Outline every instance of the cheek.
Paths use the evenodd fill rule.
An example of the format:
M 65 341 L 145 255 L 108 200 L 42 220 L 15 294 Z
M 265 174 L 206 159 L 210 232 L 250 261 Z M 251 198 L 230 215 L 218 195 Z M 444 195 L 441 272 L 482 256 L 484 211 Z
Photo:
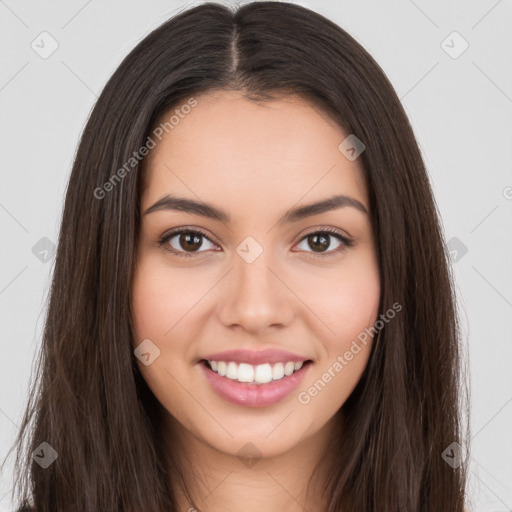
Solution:
M 320 379 L 330 388 L 321 400 L 326 400 L 336 404 L 335 409 L 343 404 L 356 386 L 368 362 L 373 340 L 371 328 L 375 325 L 378 316 L 380 297 L 380 278 L 377 263 L 372 259 L 370 264 L 360 266 L 342 280 L 342 284 L 330 297 L 330 304 L 331 326 L 335 334 L 324 338 L 324 345 L 328 354 L 326 367 L 319 370 L 322 374 Z
M 181 423 L 188 425 L 187 415 L 182 418 L 182 409 L 187 410 L 186 404 L 189 398 L 180 383 L 187 379 L 185 366 L 178 363 L 188 358 L 186 338 L 180 344 L 180 337 L 174 334 L 182 324 L 178 324 L 174 331 L 173 327 L 186 314 L 179 290 L 183 287 L 186 291 L 186 283 L 180 281 L 178 273 L 172 273 L 158 262 L 149 257 L 142 257 L 138 263 L 133 282 L 133 300 L 132 304 L 134 333 L 134 342 L 136 346 L 144 340 L 149 339 L 159 348 L 160 353 L 148 367 L 137 359 L 137 364 L 146 383 L 160 403 L 174 416 L 180 418 Z
M 357 384 L 368 362 L 372 344 L 372 328 L 378 318 L 380 295 L 380 278 L 377 261 L 373 252 L 360 252 L 356 257 L 345 260 L 339 271 L 328 277 L 324 275 L 309 275 L 304 284 L 314 291 L 307 297 L 311 308 L 328 328 L 316 329 L 319 334 L 318 340 L 324 353 L 318 362 L 318 366 L 303 388 L 304 395 L 302 403 L 313 402 L 326 417 L 334 413 L 347 399 Z
M 378 273 L 369 272 L 364 279 L 344 280 L 341 287 L 330 295 L 325 294 L 322 299 L 325 307 L 324 311 L 331 331 L 323 330 L 325 334 L 319 339 L 323 347 L 324 355 L 319 361 L 316 370 L 304 384 L 298 397 L 299 403 L 315 408 L 318 422 L 326 421 L 344 404 L 358 383 L 367 365 L 372 345 L 372 332 L 369 328 L 374 326 L 378 316 L 380 289 Z
M 377 319 L 380 299 L 380 285 L 378 273 L 374 270 L 370 270 L 365 275 L 357 275 L 345 280 L 339 290 L 333 295 L 331 303 L 331 312 L 333 329 L 337 335 L 332 337 L 333 341 L 336 340 L 335 345 L 339 344 L 341 349 L 348 343 L 366 329 L 373 325 Z
M 326 328 L 322 328 L 318 331 L 324 344 L 330 350 L 343 350 L 345 345 L 350 343 L 364 329 L 373 325 L 378 316 L 380 297 L 380 279 L 378 265 L 373 254 L 358 254 L 357 256 L 340 264 L 339 270 L 331 273 L 321 272 L 304 272 L 302 280 L 303 295 L 307 297 L 307 304 Z
M 198 286 L 202 280 L 196 274 L 192 281 L 187 272 L 172 270 L 164 265 L 159 259 L 148 256 L 140 259 L 135 274 L 133 284 L 133 322 L 137 341 L 147 338 L 158 340 L 162 343 L 171 338 L 173 334 L 181 325 L 181 321 L 186 320 L 186 316 L 204 292 Z
M 160 402 L 173 415 L 180 414 L 176 409 L 176 404 L 187 400 L 187 396 L 180 396 L 183 391 L 178 383 L 187 380 L 186 367 L 182 362 L 191 359 L 189 343 L 186 336 L 180 336 L 180 329 L 185 325 L 190 307 L 180 290 L 184 290 L 190 293 L 183 278 L 148 257 L 139 260 L 133 283 L 132 303 L 134 348 L 148 338 L 159 348 L 159 355 L 147 366 L 137 358 L 137 364 L 146 383 Z
M 133 321 L 135 332 L 135 340 L 137 344 L 146 338 L 153 339 L 159 338 L 164 331 L 166 321 L 163 312 L 163 304 L 165 304 L 165 297 L 162 297 L 162 289 L 157 276 L 154 272 L 145 272 L 146 268 L 144 264 L 140 264 L 136 272 L 133 284 Z

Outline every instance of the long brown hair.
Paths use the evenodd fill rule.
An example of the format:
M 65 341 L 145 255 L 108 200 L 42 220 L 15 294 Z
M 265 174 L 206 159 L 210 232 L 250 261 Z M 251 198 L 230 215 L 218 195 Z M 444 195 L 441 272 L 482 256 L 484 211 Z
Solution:
M 462 416 L 464 383 L 454 285 L 438 213 L 422 158 L 406 115 L 393 88 L 378 64 L 349 34 L 328 19 L 308 9 L 287 2 L 253 2 L 236 9 L 209 2 L 180 13 L 149 34 L 126 57 L 106 85 L 83 131 L 68 185 L 37 373 L 16 443 L 17 451 L 15 487 L 21 510 L 27 510 L 30 497 L 37 512 L 175 511 L 176 501 L 169 483 L 159 431 L 158 403 L 143 380 L 132 351 L 131 288 L 140 223 L 139 212 L 141 161 L 125 166 L 146 142 L 157 119 L 175 105 L 213 89 L 240 90 L 251 100 L 263 101 L 281 94 L 301 94 L 364 143 L 366 150 L 360 155 L 369 194 L 381 279 L 380 313 L 399 301 L 404 310 L 380 332 L 361 380 L 343 407 L 344 429 L 331 445 L 338 461 L 328 484 L 329 512 L 462 512 L 466 485 L 465 459 L 450 465 L 442 455 L 449 446 L 464 446 Z M 31 453 L 45 441 L 59 456 L 46 470 L 32 460 Z

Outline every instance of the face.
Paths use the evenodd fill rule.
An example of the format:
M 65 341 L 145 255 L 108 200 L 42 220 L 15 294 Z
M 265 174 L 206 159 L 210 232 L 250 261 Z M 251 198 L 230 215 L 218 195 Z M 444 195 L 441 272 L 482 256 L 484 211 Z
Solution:
M 352 161 L 337 148 L 347 135 L 318 108 L 295 96 L 259 104 L 244 99 L 240 93 L 223 91 L 197 97 L 195 107 L 184 109 L 145 160 L 144 187 L 141 196 L 141 229 L 133 291 L 134 348 L 147 355 L 137 360 L 146 383 L 183 433 L 224 454 L 236 455 L 250 442 L 262 457 L 281 454 L 324 432 L 356 385 L 368 361 L 372 338 L 361 344 L 361 334 L 375 323 L 378 315 L 380 280 L 366 187 L 359 158 Z M 303 208 L 335 196 L 346 197 L 328 207 Z

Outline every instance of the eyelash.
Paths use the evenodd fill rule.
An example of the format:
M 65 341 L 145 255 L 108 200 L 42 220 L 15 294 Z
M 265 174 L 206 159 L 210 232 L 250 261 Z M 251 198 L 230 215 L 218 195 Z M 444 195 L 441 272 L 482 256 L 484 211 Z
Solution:
M 180 257 L 193 257 L 205 251 L 194 252 L 178 251 L 172 248 L 167 242 L 168 242 L 177 235 L 184 234 L 193 234 L 202 236 L 213 243 L 205 232 L 197 228 L 191 229 L 183 228 L 179 228 L 163 235 L 158 241 L 157 245 L 166 251 Z M 300 239 L 299 243 L 311 235 L 327 234 L 335 237 L 343 244 L 338 248 L 326 253 L 311 253 L 315 256 L 320 257 L 327 257 L 342 252 L 347 248 L 353 246 L 353 241 L 340 233 L 339 231 L 333 228 L 327 228 L 307 233 Z

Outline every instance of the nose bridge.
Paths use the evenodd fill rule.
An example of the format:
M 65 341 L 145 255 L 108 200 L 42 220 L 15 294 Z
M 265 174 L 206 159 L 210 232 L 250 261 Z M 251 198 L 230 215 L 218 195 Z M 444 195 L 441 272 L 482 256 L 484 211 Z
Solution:
M 248 237 L 237 247 L 233 262 L 234 269 L 230 274 L 228 286 L 228 295 L 223 304 L 221 311 L 222 320 L 225 325 L 239 324 L 249 330 L 263 329 L 273 324 L 286 324 L 289 320 L 291 311 L 290 298 L 285 286 L 274 274 L 278 272 L 271 249 L 265 249 L 253 237 Z
M 254 242 L 245 242 L 237 248 L 237 256 L 234 263 L 235 267 L 233 277 L 236 281 L 234 288 L 238 303 L 250 306 L 251 303 L 262 310 L 270 306 L 269 302 L 273 294 L 275 298 L 275 283 L 270 282 L 275 278 L 268 268 L 273 266 L 270 249 L 263 250 L 255 246 Z
M 248 288 L 261 286 L 261 288 L 268 288 L 269 282 L 269 267 L 273 266 L 273 252 L 266 239 L 262 242 L 262 236 L 258 237 L 260 242 L 252 236 L 248 236 L 236 247 L 236 256 L 234 256 L 235 273 L 235 279 L 241 281 Z

